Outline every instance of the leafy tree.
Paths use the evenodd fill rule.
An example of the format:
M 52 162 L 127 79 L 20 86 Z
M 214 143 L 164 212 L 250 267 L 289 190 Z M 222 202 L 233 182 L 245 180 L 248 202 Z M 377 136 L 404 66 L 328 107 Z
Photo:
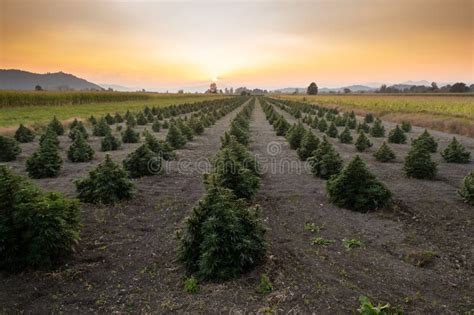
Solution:
M 402 144 L 406 143 L 406 136 L 403 131 L 399 126 L 400 125 L 396 125 L 396 127 L 389 132 L 388 138 L 388 142 L 391 143 Z
M 384 137 L 385 135 L 385 129 L 380 119 L 376 119 L 371 129 L 370 130 L 370 135 L 374 137 Z
M 41 178 L 49 178 L 58 176 L 62 165 L 62 160 L 58 152 L 58 147 L 55 142 L 55 138 L 51 137 L 45 137 L 43 141 L 40 145 L 40 149 L 27 159 L 26 164 L 26 169 L 30 177 L 38 179 Z
M 237 200 L 232 191 L 221 186 L 214 185 L 209 186 L 206 194 L 194 207 L 191 216 L 186 219 L 183 233 L 180 237 L 179 258 L 185 265 L 188 271 L 196 274 L 198 278 L 205 280 L 213 280 L 220 281 L 236 277 L 261 263 L 265 257 L 266 245 L 264 238 L 264 229 L 261 222 L 258 208 L 249 208 L 243 200 Z
M 286 136 L 288 142 L 291 148 L 292 149 L 296 150 L 297 149 L 301 146 L 301 142 L 306 132 L 306 130 L 301 122 L 298 122 L 300 123 L 294 125 L 288 132 Z
M 107 134 L 111 132 L 111 129 L 108 124 L 105 118 L 101 117 L 97 123 L 93 127 L 93 135 L 95 136 L 102 137 L 107 135 Z
M 401 129 L 405 132 L 409 133 L 412 129 L 411 123 L 407 121 L 402 121 L 401 125 Z
M 134 178 L 151 175 L 154 175 L 161 171 L 162 163 L 161 157 L 159 156 L 149 148 L 147 144 L 144 144 L 139 147 L 133 152 L 129 154 L 123 162 L 124 169 L 129 173 L 130 177 Z
M 459 194 L 468 205 L 474 206 L 474 171 L 471 171 L 463 180 L 460 187 L 458 191 Z
M 150 150 L 154 151 L 153 152 L 164 160 L 171 160 L 176 158 L 176 154 L 173 152 L 173 148 L 170 145 L 170 144 L 165 141 L 161 140 L 159 140 L 154 136 L 150 133 L 146 132 L 148 133 L 145 133 L 145 142 L 148 146 Z
M 17 156 L 21 153 L 21 149 L 18 144 L 18 143 L 15 139 L 3 136 L 0 135 L 0 162 L 7 162 L 15 160 Z
M 122 134 L 122 142 L 125 143 L 138 143 L 140 139 L 140 134 L 132 129 L 131 126 L 128 125 L 126 129 Z
M 34 140 L 35 136 L 34 132 L 30 129 L 26 127 L 22 124 L 20 124 L 19 128 L 16 130 L 14 138 L 20 143 L 26 143 L 31 142 Z
M 413 145 L 411 149 L 405 159 L 404 170 L 407 176 L 410 177 L 422 179 L 431 179 L 435 177 L 437 170 L 436 163 L 431 160 L 430 152 L 424 146 L 420 145 Z
M 318 85 L 317 87 L 316 83 L 312 82 L 308 87 L 307 90 L 307 94 L 310 95 L 317 95 L 318 93 Z
M 206 174 L 205 181 L 206 187 L 209 187 L 215 184 L 232 190 L 237 197 L 240 198 L 250 199 L 257 193 L 260 183 L 260 178 L 257 176 L 240 161 L 237 158 L 233 151 L 228 148 L 224 148 L 219 151 L 213 162 L 213 169 L 210 174 Z
M 453 84 L 449 90 L 449 92 L 454 93 L 464 93 L 469 92 L 469 88 L 466 84 L 462 82 L 458 82 L 458 83 Z
M 87 143 L 80 131 L 76 131 L 73 142 L 67 152 L 68 159 L 72 162 L 86 162 L 92 160 L 94 156 L 94 151 L 91 146 Z
M 22 177 L 14 175 L 6 166 L 0 166 L 0 269 L 12 271 L 18 271 L 25 268 L 50 267 L 64 257 L 73 252 L 75 246 L 79 240 L 80 224 L 80 212 L 78 204 L 75 200 L 67 199 L 57 193 L 43 193 L 29 181 Z
M 461 143 L 460 144 L 454 136 L 453 139 L 449 145 L 447 147 L 441 154 L 445 161 L 449 163 L 469 163 L 470 159 L 470 152 L 467 151 Z
M 313 151 L 315 151 L 318 147 L 319 143 L 319 139 L 315 136 L 313 132 L 309 130 L 307 130 L 304 135 L 301 141 L 301 145 L 297 150 L 298 155 L 300 159 L 304 161 L 312 155 Z
M 338 130 L 334 122 L 331 122 L 330 126 L 329 127 L 326 132 L 326 135 L 332 138 L 336 138 L 338 135 Z
M 183 135 L 179 128 L 175 124 L 171 124 L 168 131 L 166 138 L 166 142 L 171 145 L 171 147 L 175 149 L 179 149 L 183 147 L 186 143 L 186 139 Z
M 426 129 L 425 130 L 419 137 L 412 141 L 412 144 L 417 146 L 421 146 L 427 150 L 429 152 L 434 153 L 437 151 L 437 147 L 438 145 L 435 139 L 430 135 Z
M 343 143 L 348 143 L 346 144 L 352 143 L 353 139 L 353 138 L 350 131 L 348 127 L 344 127 L 346 128 L 340 133 L 339 138 L 340 142 Z
M 362 152 L 371 147 L 372 147 L 372 144 L 366 135 L 362 130 L 360 133 L 359 131 L 359 135 L 355 143 L 355 145 L 356 149 L 360 152 Z
M 384 141 L 382 145 L 374 154 L 374 156 L 377 161 L 384 162 L 389 162 L 395 159 L 395 154 L 391 148 L 387 145 L 385 141 Z
M 59 136 L 64 134 L 64 129 L 63 125 L 59 121 L 55 115 L 52 120 L 50 122 L 47 128 L 52 130 Z
M 342 168 L 343 164 L 343 160 L 339 154 L 328 141 L 326 137 L 323 137 L 323 140 L 318 147 L 318 148 L 308 160 L 312 173 L 319 177 L 324 179 L 328 179 L 332 176 L 338 174 Z
M 328 126 L 326 121 L 323 117 L 323 119 L 320 119 L 318 124 L 318 128 L 320 132 L 325 132 L 327 130 Z
M 330 201 L 338 206 L 361 212 L 365 212 L 383 207 L 388 204 L 391 197 L 391 193 L 385 185 L 378 181 L 374 175 L 367 169 L 366 165 L 358 155 L 340 172 L 342 173 L 329 179 L 326 186 Z
M 108 151 L 114 151 L 119 149 L 121 145 L 121 143 L 119 139 L 118 139 L 109 132 L 106 136 L 102 138 L 101 143 L 101 151 L 105 152 Z
M 104 161 L 99 164 L 95 169 L 90 172 L 88 177 L 75 181 L 78 197 L 82 202 L 101 204 L 113 204 L 122 200 L 131 198 L 133 194 L 134 186 L 128 177 L 124 169 L 117 164 L 113 162 L 109 155 L 107 154 Z

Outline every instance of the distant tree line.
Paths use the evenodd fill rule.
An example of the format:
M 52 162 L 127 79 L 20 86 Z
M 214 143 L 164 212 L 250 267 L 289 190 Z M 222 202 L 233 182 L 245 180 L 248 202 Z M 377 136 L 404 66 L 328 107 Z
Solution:
M 438 87 L 437 82 L 432 82 L 430 86 L 418 85 L 414 85 L 407 88 L 399 88 L 396 86 L 388 86 L 383 84 L 377 92 L 378 93 L 461 93 L 474 92 L 474 83 L 469 86 L 462 82 L 459 82 L 452 85 L 446 85 L 442 87 Z

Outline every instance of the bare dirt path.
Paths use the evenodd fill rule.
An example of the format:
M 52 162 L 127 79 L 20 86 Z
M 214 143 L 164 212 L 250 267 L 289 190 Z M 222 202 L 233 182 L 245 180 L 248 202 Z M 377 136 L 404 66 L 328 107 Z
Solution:
M 474 233 L 472 208 L 463 203 L 456 194 L 457 187 L 445 180 L 425 181 L 408 179 L 403 176 L 401 160 L 393 164 L 384 164 L 375 161 L 370 153 L 359 154 L 367 161 L 370 170 L 374 172 L 394 193 L 396 199 L 402 203 L 401 207 L 390 213 L 385 212 L 378 214 L 362 214 L 362 219 L 368 222 L 375 217 L 388 219 L 380 230 L 370 224 L 370 228 L 374 228 L 371 234 L 372 240 L 378 239 L 379 248 L 371 255 L 366 256 L 378 262 L 370 266 L 371 273 L 381 272 L 379 281 L 385 285 L 385 294 L 397 299 L 416 295 L 419 305 L 414 309 L 426 311 L 432 310 L 455 311 L 473 303 L 472 286 L 466 279 L 472 279 L 472 262 L 473 250 L 472 245 Z M 412 253 L 421 253 L 433 251 L 437 256 L 432 264 L 423 268 L 411 266 L 403 261 Z M 336 214 L 339 219 L 333 222 L 338 225 L 348 225 L 347 219 L 357 215 L 352 212 L 335 208 L 322 217 L 328 220 Z M 333 144 L 346 162 L 353 158 L 358 153 L 353 145 L 341 144 L 336 140 L 332 140 Z M 450 176 L 459 178 L 464 171 L 462 166 L 454 165 Z M 295 118 L 277 107 L 274 108 L 291 123 L 296 122 Z M 318 191 L 324 191 L 325 182 L 313 179 L 317 183 Z M 285 187 L 293 187 L 299 183 L 283 179 L 287 183 Z M 327 199 L 321 194 L 322 201 L 313 201 L 313 207 Z M 356 231 L 366 229 L 351 222 Z M 365 265 L 353 260 L 351 267 Z M 407 291 L 400 290 L 402 284 L 412 289 Z M 393 278 L 390 282 L 393 288 L 388 288 L 387 280 Z M 442 304 L 450 305 L 447 309 L 440 308 Z M 379 269 L 388 267 L 391 268 L 384 272 Z M 385 263 L 381 262 L 383 257 L 389 260 Z M 374 286 L 377 286 L 377 280 L 373 278 Z M 323 134 L 313 130 L 319 137 Z M 296 152 L 292 151 L 296 159 Z M 440 170 L 442 177 L 444 170 Z M 384 299 L 383 294 L 378 295 Z M 300 176 L 300 182 L 304 176 Z M 397 273 L 395 279 L 393 273 Z

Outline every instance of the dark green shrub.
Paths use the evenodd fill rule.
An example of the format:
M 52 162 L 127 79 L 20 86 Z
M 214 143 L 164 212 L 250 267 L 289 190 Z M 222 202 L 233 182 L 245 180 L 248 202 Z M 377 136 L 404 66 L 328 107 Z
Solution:
M 80 224 L 80 212 L 78 204 L 75 200 L 66 199 L 59 193 L 43 193 L 30 182 L 23 178 L 12 174 L 6 166 L 0 166 L 0 269 L 12 271 L 17 271 L 29 267 L 51 267 L 64 257 L 73 252 L 75 246 L 79 240 Z
M 319 143 L 319 139 L 315 136 L 313 132 L 309 130 L 307 130 L 301 141 L 301 146 L 297 149 L 297 153 L 300 159 L 304 161 L 312 155 L 313 151 L 315 151 L 318 147 Z
M 116 112 L 114 116 L 114 119 L 116 123 L 123 123 L 124 121 L 123 117 L 117 112 Z
M 460 187 L 458 191 L 459 194 L 468 205 L 474 206 L 474 171 L 471 171 L 463 180 Z
M 312 121 L 311 120 L 310 126 L 311 128 L 316 129 L 318 128 L 319 122 L 318 118 L 315 115 Z
M 56 117 L 55 115 L 49 124 L 48 124 L 47 128 L 52 130 L 59 136 L 64 134 L 64 128 L 63 126 Z
M 355 143 L 355 145 L 356 149 L 360 152 L 362 152 L 371 147 L 372 147 L 372 144 L 366 135 L 362 130 L 361 132 L 360 130 L 359 135 Z
M 197 117 L 192 117 L 189 121 L 188 123 L 191 128 L 196 135 L 200 135 L 204 132 L 205 128 L 200 119 L 195 118 Z
M 406 143 L 406 136 L 403 131 L 397 124 L 396 127 L 389 132 L 388 138 L 388 142 L 391 143 L 402 144 Z
M 206 174 L 205 180 L 206 188 L 215 184 L 232 190 L 237 198 L 251 199 L 257 193 L 260 183 L 260 178 L 247 168 L 237 159 L 235 154 L 229 148 L 224 148 L 219 151 L 213 162 L 213 169 L 211 174 Z
M 374 137 L 384 137 L 385 135 L 385 129 L 380 119 L 376 119 L 371 129 L 370 130 L 370 135 Z
M 95 125 L 97 122 L 96 118 L 92 115 L 88 118 L 88 121 L 93 125 Z
M 194 207 L 191 216 L 186 219 L 183 233 L 180 237 L 179 258 L 185 265 L 188 271 L 196 274 L 199 279 L 220 281 L 236 277 L 249 270 L 263 261 L 266 249 L 266 244 L 264 238 L 264 229 L 260 220 L 258 208 L 249 208 L 243 200 L 237 200 L 232 191 L 218 185 L 210 185 L 206 194 Z
M 164 160 L 171 160 L 176 158 L 176 154 L 173 152 L 173 148 L 165 141 L 159 140 L 154 136 L 150 133 L 145 133 L 145 142 L 148 146 L 149 149 L 153 151 L 156 155 L 160 157 Z
M 136 119 L 136 123 L 139 125 L 146 125 L 148 123 L 147 119 L 143 113 L 141 112 L 140 111 L 137 115 Z
M 435 177 L 437 171 L 437 167 L 436 163 L 431 160 L 430 152 L 424 146 L 418 145 L 413 145 L 411 149 L 408 153 L 405 159 L 404 170 L 407 176 L 410 177 L 422 179 L 431 179 Z
M 159 132 L 161 129 L 161 124 L 159 120 L 157 119 L 153 122 L 152 126 L 152 130 L 155 132 Z
M 324 179 L 328 179 L 332 176 L 338 174 L 342 168 L 343 164 L 343 160 L 339 154 L 328 141 L 326 137 L 324 137 L 318 148 L 308 160 L 310 166 L 313 174 Z
M 445 161 L 449 163 L 469 163 L 470 159 L 470 152 L 466 151 L 466 149 L 462 146 L 461 142 L 460 144 L 454 136 L 451 142 L 441 154 Z
M 81 131 L 76 131 L 73 142 L 67 152 L 68 159 L 72 162 L 86 162 L 92 160 L 95 152 L 92 148 L 86 141 L 82 135 Z
M 276 121 L 276 122 L 274 125 L 274 126 L 277 136 L 282 136 L 286 135 L 287 132 L 290 127 L 289 123 L 288 123 L 284 117 L 280 115 Z
M 346 126 L 342 132 L 340 133 L 339 137 L 338 137 L 341 143 L 345 143 L 348 144 L 352 143 L 353 139 L 353 138 L 350 131 L 348 127 Z
M 105 137 L 102 138 L 101 143 L 101 151 L 105 152 L 108 151 L 114 151 L 119 149 L 121 145 L 121 143 L 119 139 L 112 135 L 112 133 L 108 133 Z
M 54 143 L 55 138 L 51 137 L 45 137 L 39 148 L 37 152 L 33 153 L 33 155 L 28 158 L 26 162 L 26 169 L 28 173 L 31 178 L 49 178 L 58 176 L 62 165 L 62 160 L 58 152 L 58 146 Z
M 163 123 L 162 127 L 164 128 L 162 129 L 168 129 L 169 128 L 169 124 L 168 120 L 165 120 Z
M 117 164 L 113 162 L 109 155 L 107 154 L 104 161 L 99 164 L 96 169 L 92 170 L 87 178 L 82 179 L 75 181 L 78 197 L 82 202 L 93 203 L 112 204 L 122 200 L 128 199 L 132 198 L 134 186 L 128 177 L 126 171 Z
M 76 139 L 74 138 L 77 132 L 81 133 L 84 139 L 87 139 L 89 135 L 88 134 L 86 129 L 83 123 L 81 122 L 76 119 L 71 123 L 70 127 L 69 138 L 72 140 Z
M 15 139 L 3 136 L 0 135 L 0 162 L 7 162 L 15 160 L 17 156 L 21 153 L 21 149 L 18 144 L 18 143 Z
M 356 129 L 357 125 L 357 120 L 354 118 L 351 118 L 347 119 L 346 123 L 346 127 L 348 127 L 350 129 Z
M 416 139 L 412 141 L 412 144 L 417 146 L 421 146 L 431 153 L 435 153 L 437 151 L 437 147 L 438 145 L 435 139 L 430 135 L 426 129 L 425 130 L 425 131 Z
M 133 128 L 137 126 L 137 122 L 135 116 L 133 114 L 129 113 L 129 114 L 126 118 L 126 125 L 129 127 Z
M 338 130 L 334 122 L 331 122 L 330 126 L 329 127 L 326 132 L 326 135 L 332 138 L 336 138 L 338 135 Z
M 370 127 L 365 121 L 363 122 L 358 124 L 357 129 L 358 133 L 359 132 L 363 131 L 365 133 L 369 133 L 370 131 Z
M 42 145 L 45 140 L 46 139 L 47 139 L 52 142 L 53 142 L 58 148 L 60 143 L 57 135 L 51 128 L 47 128 L 45 131 L 45 133 L 41 135 L 39 140 L 39 144 Z
M 299 123 L 292 126 L 288 131 L 286 135 L 287 140 L 291 148 L 291 149 L 295 150 L 299 148 L 301 146 L 301 142 L 303 138 L 306 133 L 306 130 L 301 122 L 299 122 Z
M 106 135 L 111 132 L 111 129 L 106 120 L 103 117 L 99 119 L 99 121 L 93 127 L 93 135 L 95 136 L 102 137 Z
M 260 171 L 258 162 L 256 158 L 251 155 L 245 146 L 238 142 L 236 138 L 226 132 L 221 139 L 222 144 L 221 149 L 227 148 L 232 152 L 234 156 L 243 166 L 251 171 L 255 175 L 260 176 Z
M 179 149 L 183 147 L 186 143 L 186 139 L 183 135 L 179 128 L 175 124 L 171 124 L 168 131 L 166 138 L 166 142 L 174 149 Z
M 181 132 L 186 138 L 188 141 L 192 141 L 193 139 L 194 133 L 193 131 L 186 122 L 182 120 L 178 120 L 177 124 Z
M 410 132 L 412 129 L 411 123 L 407 121 L 403 121 L 401 124 L 401 129 L 405 132 Z
M 20 143 L 26 143 L 31 142 L 34 140 L 35 136 L 34 132 L 22 124 L 20 124 L 19 128 L 16 130 L 14 138 Z
M 108 125 L 112 125 L 116 123 L 115 118 L 109 113 L 107 113 L 107 114 L 104 118 Z
M 340 173 L 340 174 L 329 179 L 326 186 L 330 201 L 338 206 L 362 212 L 377 209 L 387 205 L 391 197 L 391 193 L 385 185 L 378 181 L 374 175 L 370 173 L 362 159 L 357 155 Z
M 244 128 L 234 121 L 231 125 L 230 132 L 230 134 L 234 136 L 237 140 L 239 142 L 244 145 L 248 145 L 248 144 L 250 140 L 248 132 Z
M 383 142 L 382 146 L 374 153 L 374 156 L 377 161 L 384 162 L 389 162 L 395 159 L 396 158 L 395 154 L 391 148 L 385 143 L 387 142 Z
M 327 123 L 325 119 L 320 119 L 318 123 L 318 128 L 320 132 L 324 132 L 326 131 L 328 127 Z
M 364 122 L 370 124 L 368 123 L 372 123 L 374 121 L 374 117 L 372 113 L 369 113 L 365 115 Z
M 122 134 L 122 142 L 125 143 L 138 143 L 140 139 L 140 134 L 132 129 L 131 126 L 128 125 L 126 129 Z
M 144 144 L 139 147 L 133 152 L 129 154 L 123 162 L 124 169 L 129 173 L 130 177 L 135 178 L 144 176 L 155 175 L 161 171 L 162 163 L 160 156 L 159 156 L 149 148 L 147 144 Z

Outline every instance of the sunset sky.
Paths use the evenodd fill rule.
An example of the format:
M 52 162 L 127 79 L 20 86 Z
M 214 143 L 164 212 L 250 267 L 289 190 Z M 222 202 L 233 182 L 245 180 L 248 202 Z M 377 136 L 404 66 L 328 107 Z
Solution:
M 387 1 L 379 0 L 273 1 L 185 1 L 165 2 L 161 1 L 23 0 L 0 0 L 0 69 L 20 69 L 40 73 L 61 71 L 74 74 L 96 83 L 108 83 L 154 90 L 199 89 L 215 79 L 220 88 L 240 86 L 270 88 L 307 86 L 309 82 L 316 81 L 319 86 L 331 87 L 372 82 L 396 83 L 408 80 L 424 80 L 442 82 L 462 81 L 470 83 L 474 82 L 474 0 L 417 0 Z

